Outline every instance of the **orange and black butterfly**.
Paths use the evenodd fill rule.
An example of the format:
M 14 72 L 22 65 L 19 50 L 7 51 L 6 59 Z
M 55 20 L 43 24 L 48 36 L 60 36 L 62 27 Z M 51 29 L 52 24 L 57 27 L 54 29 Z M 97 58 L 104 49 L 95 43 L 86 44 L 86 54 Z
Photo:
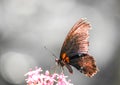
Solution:
M 92 56 L 88 54 L 88 48 L 89 44 L 88 39 L 89 35 L 88 31 L 91 27 L 90 24 L 85 20 L 87 19 L 80 19 L 72 28 L 68 34 L 64 42 L 61 50 L 60 57 L 59 59 L 56 59 L 56 61 L 58 64 L 59 65 L 63 67 L 64 66 L 66 66 L 70 73 L 73 73 L 73 71 L 71 67 L 72 66 L 74 67 L 82 73 L 84 73 L 86 76 L 91 77 L 95 74 L 97 73 L 98 69 L 96 66 L 94 58 Z

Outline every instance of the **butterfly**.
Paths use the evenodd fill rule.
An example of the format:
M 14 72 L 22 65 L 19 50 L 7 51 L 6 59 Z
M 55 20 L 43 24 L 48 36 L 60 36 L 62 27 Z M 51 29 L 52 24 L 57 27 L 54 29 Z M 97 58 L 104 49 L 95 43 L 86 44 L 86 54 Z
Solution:
M 73 73 L 73 70 L 71 66 L 75 67 L 77 70 L 89 77 L 95 76 L 93 75 L 96 74 L 98 70 L 97 65 L 96 67 L 96 63 L 93 57 L 94 56 L 89 55 L 88 52 L 88 48 L 89 44 L 88 40 L 89 34 L 88 32 L 91 27 L 90 23 L 87 23 L 89 22 L 85 19 L 81 18 L 72 28 L 69 32 L 65 40 L 61 49 L 60 56 L 60 58 L 58 59 L 56 59 L 56 61 L 58 64 L 59 65 L 62 67 L 66 66 L 70 73 Z

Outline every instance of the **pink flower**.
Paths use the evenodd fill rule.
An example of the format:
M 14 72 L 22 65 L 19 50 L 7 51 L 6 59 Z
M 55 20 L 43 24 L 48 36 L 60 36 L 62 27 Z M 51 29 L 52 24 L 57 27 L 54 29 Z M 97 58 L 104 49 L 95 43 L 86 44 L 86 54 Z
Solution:
M 27 79 L 25 79 L 27 84 L 30 85 L 74 85 L 72 84 L 71 84 L 69 80 L 68 81 L 66 80 L 67 76 L 63 76 L 65 75 L 63 73 L 59 74 L 55 73 L 54 74 L 50 74 L 49 70 L 48 72 L 47 70 L 43 75 L 42 70 L 41 68 L 37 68 L 36 66 L 35 70 L 32 71 L 32 70 L 25 74 L 26 77 L 27 75 Z
M 63 75 L 65 74 L 61 73 L 62 74 L 57 77 L 58 81 L 58 84 L 55 85 L 72 85 L 74 84 L 70 84 L 70 80 L 68 81 L 65 79 L 68 77 Z

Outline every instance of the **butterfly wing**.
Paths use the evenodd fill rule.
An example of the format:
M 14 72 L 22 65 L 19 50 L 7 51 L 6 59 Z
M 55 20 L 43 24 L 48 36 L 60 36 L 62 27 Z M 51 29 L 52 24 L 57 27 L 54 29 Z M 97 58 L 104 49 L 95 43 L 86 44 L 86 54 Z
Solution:
M 61 56 L 64 52 L 65 54 L 66 52 L 67 56 L 72 57 L 72 55 L 80 53 L 88 53 L 88 47 L 89 43 L 88 40 L 88 34 L 89 36 L 88 31 L 90 28 L 90 24 L 85 20 L 87 19 L 80 19 L 72 28 L 68 34 L 64 42 L 62 47 L 60 55 L 61 53 Z
M 72 28 L 68 34 L 63 44 L 60 55 L 60 59 L 64 61 L 65 62 L 67 66 L 66 66 L 70 72 L 72 72 L 71 67 L 68 65 L 71 65 L 75 67 L 77 69 L 81 71 L 79 72 L 82 72 L 88 76 L 90 76 L 90 77 L 97 72 L 97 68 L 95 64 L 95 61 L 92 56 L 88 55 L 88 48 L 89 44 L 88 40 L 89 34 L 88 32 L 91 27 L 89 23 L 85 20 L 87 19 L 80 19 Z

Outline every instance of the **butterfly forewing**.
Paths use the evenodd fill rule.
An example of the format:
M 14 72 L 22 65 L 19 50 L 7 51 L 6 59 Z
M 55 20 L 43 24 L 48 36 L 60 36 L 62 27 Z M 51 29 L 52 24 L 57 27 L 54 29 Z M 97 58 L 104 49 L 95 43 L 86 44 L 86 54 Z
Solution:
M 71 57 L 72 54 L 79 53 L 87 53 L 88 51 L 88 47 L 89 43 L 87 39 L 88 39 L 88 34 L 89 36 L 88 31 L 90 28 L 90 24 L 85 20 L 87 19 L 80 19 L 72 28 L 68 34 L 63 44 L 61 51 L 61 56 L 64 51 L 67 55 L 67 56 Z

